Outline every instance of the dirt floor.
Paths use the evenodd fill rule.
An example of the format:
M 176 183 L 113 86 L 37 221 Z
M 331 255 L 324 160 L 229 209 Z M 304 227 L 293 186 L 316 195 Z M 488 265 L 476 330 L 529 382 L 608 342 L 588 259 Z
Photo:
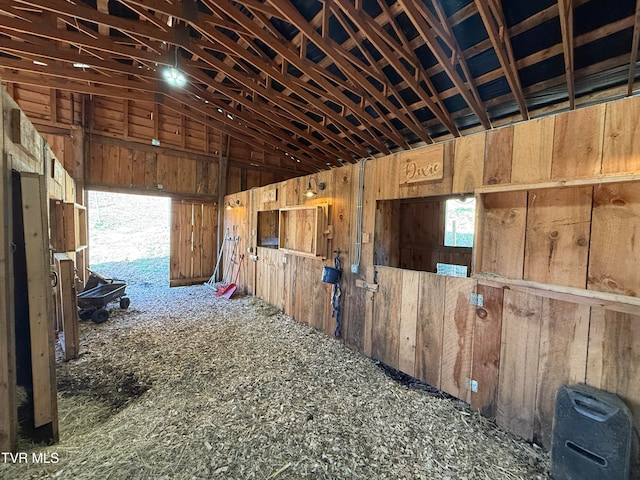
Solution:
M 373 361 L 347 348 L 343 344 L 294 321 L 261 300 L 251 297 L 216 298 L 209 286 L 167 288 L 167 257 L 94 266 L 101 274 L 127 280 L 131 306 L 127 311 L 112 306 L 110 319 L 104 324 L 81 323 L 81 358 L 58 365 L 60 442 L 54 446 L 20 445 L 20 452 L 45 453 L 57 463 L 0 464 L 0 479 L 64 478 L 69 479 L 456 479 L 548 479 L 548 455 L 541 450 L 500 430 L 494 423 L 470 411 L 464 403 L 450 399 L 381 368 Z

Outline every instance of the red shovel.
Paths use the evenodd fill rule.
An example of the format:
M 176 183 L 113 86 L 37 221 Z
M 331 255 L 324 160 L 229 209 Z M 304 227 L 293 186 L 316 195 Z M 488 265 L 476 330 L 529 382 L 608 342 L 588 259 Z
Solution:
M 245 254 L 241 254 L 240 257 L 240 262 L 239 262 L 234 281 L 222 289 L 215 292 L 215 296 L 221 296 L 227 299 L 231 299 L 230 298 L 236 290 L 237 286 L 236 283 L 239 276 L 239 272 L 241 268 Z

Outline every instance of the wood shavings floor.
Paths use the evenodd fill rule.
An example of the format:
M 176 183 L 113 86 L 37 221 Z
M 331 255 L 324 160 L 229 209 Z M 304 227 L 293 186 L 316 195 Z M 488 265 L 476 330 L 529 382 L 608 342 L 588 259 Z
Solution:
M 114 306 L 110 320 L 101 325 L 81 322 L 81 359 L 58 365 L 59 393 L 60 443 L 49 447 L 21 444 L 20 451 L 56 453 L 60 461 L 54 464 L 0 464 L 0 479 L 60 478 L 73 479 L 446 479 L 548 479 L 548 455 L 536 447 L 520 441 L 455 400 L 439 398 L 424 391 L 406 388 L 389 378 L 374 362 L 336 341 L 286 317 L 271 306 L 254 297 L 219 299 L 206 285 L 172 289 L 142 282 L 128 286 L 132 307 L 124 312 Z

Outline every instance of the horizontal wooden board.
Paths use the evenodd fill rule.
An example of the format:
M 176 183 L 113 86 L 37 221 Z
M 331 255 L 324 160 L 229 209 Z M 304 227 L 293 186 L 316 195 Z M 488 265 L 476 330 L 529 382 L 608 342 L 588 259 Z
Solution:
M 634 182 L 627 184 L 618 184 L 604 185 L 594 188 L 594 200 L 588 273 L 587 289 L 622 294 L 636 297 L 640 295 L 640 270 L 632 259 L 640 258 L 640 242 L 636 241 L 640 236 L 640 183 Z
M 524 279 L 546 283 L 581 288 L 586 288 L 586 278 L 591 224 L 592 186 L 572 188 L 540 190 L 529 192 L 524 273 Z

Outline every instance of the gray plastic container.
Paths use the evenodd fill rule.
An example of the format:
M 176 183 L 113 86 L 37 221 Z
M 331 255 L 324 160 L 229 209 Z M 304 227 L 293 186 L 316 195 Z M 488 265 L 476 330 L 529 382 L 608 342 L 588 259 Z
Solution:
M 585 385 L 562 385 L 557 392 L 556 400 L 551 453 L 551 474 L 554 480 L 625 480 L 630 478 L 630 467 L 632 452 L 633 421 L 629 409 L 617 395 Z

